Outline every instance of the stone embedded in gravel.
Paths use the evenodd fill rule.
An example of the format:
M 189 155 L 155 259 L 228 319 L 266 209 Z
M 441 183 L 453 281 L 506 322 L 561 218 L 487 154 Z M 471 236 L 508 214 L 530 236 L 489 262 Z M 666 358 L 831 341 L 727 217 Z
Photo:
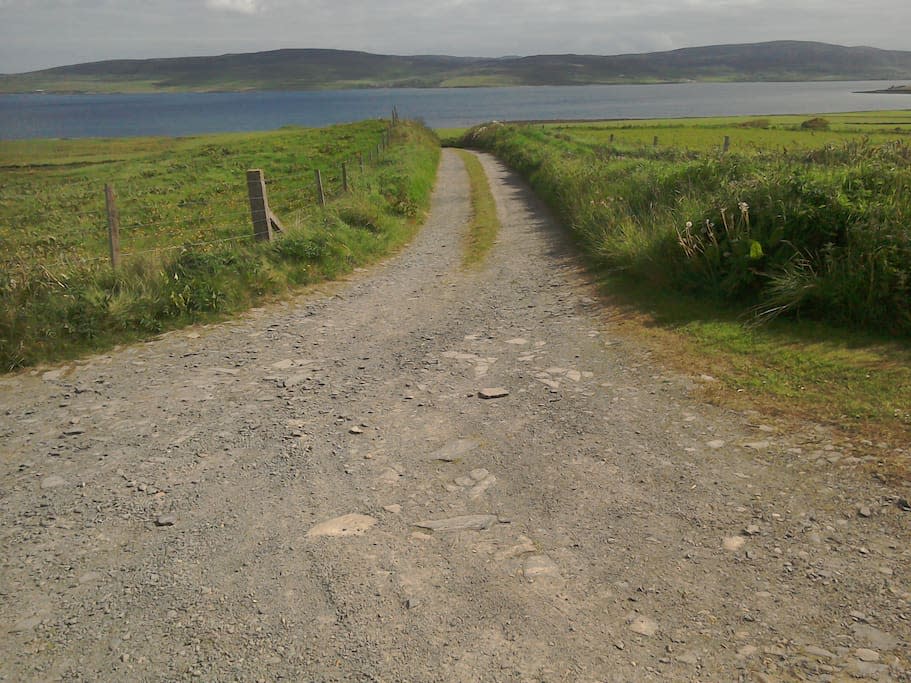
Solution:
M 526 558 L 523 567 L 523 573 L 526 578 L 533 578 L 541 576 L 559 576 L 559 570 L 555 563 L 545 555 L 534 555 Z
M 445 445 L 431 454 L 430 459 L 445 462 L 453 462 L 463 457 L 478 447 L 477 443 L 473 441 L 465 439 L 461 439 Z
M 177 520 L 176 516 L 168 514 L 169 515 L 161 515 L 157 517 L 155 521 L 155 525 L 159 527 L 167 527 L 174 526 Z
M 574 382 L 579 382 L 582 378 L 582 372 L 575 370 L 568 370 L 565 376 L 570 380 Z
M 753 450 L 764 450 L 770 447 L 770 441 L 757 441 L 755 442 L 749 442 L 744 444 L 744 447 Z
M 804 648 L 806 654 L 821 658 L 833 660 L 837 658 L 837 655 L 823 648 L 815 646 L 808 646 Z
M 101 579 L 102 575 L 97 572 L 88 572 L 80 576 L 78 580 L 80 584 L 92 583 Z
M 383 510 L 392 514 L 399 514 L 402 510 L 402 506 L 397 504 L 387 505 L 383 507 Z
M 853 624 L 852 629 L 856 639 L 862 642 L 871 648 L 878 650 L 892 650 L 898 647 L 899 643 L 899 639 L 892 635 L 876 628 L 865 624 Z
M 469 475 L 473 480 L 477 481 L 481 481 L 488 477 L 489 471 L 482 468 L 478 468 L 471 471 Z
M 696 666 L 699 661 L 698 655 L 692 652 L 688 652 L 675 657 L 676 661 L 682 663 L 687 664 L 692 666 Z
M 364 432 L 364 430 L 360 427 L 356 425 L 349 429 L 349 433 L 356 435 L 365 433 Z
M 310 538 L 321 537 L 345 537 L 363 534 L 374 526 L 378 521 L 374 518 L 369 516 L 358 514 L 350 514 L 331 519 L 316 525 L 307 532 L 306 536 Z
M 657 633 L 658 625 L 654 620 L 644 616 L 638 616 L 629 621 L 629 629 L 635 633 L 648 637 L 652 637 Z
M 872 510 L 867 506 L 863 505 L 858 508 L 858 515 L 864 518 L 868 518 L 872 516 Z
M 463 487 L 471 486 L 474 484 L 474 480 L 467 476 L 463 476 L 454 480 L 458 486 Z
M 507 340 L 505 344 L 516 345 L 528 345 L 528 340 L 521 338 L 514 338 L 516 339 Z
M 16 623 L 10 630 L 11 633 L 22 633 L 34 630 L 43 620 L 43 618 L 39 616 L 35 616 L 23 619 Z
M 735 551 L 740 550 L 744 545 L 746 540 L 743 536 L 734 536 L 723 539 L 723 549 L 730 551 Z
M 876 678 L 882 673 L 888 670 L 888 665 L 872 662 L 865 662 L 861 660 L 853 660 L 847 665 L 846 670 L 851 676 L 859 678 Z
M 498 522 L 498 518 L 494 515 L 481 515 L 469 515 L 437 520 L 430 520 L 422 521 L 416 524 L 417 527 L 428 529 L 435 531 L 452 531 L 471 530 L 480 531 L 489 529 Z
M 759 652 L 759 648 L 752 645 L 745 645 L 737 650 L 737 654 L 739 657 L 746 658 L 751 657 Z
M 759 525 L 751 524 L 744 529 L 743 533 L 748 536 L 752 536 L 759 535 L 761 531 Z
M 66 481 L 61 477 L 57 475 L 51 475 L 42 479 L 40 486 L 41 489 L 51 489 L 60 487 L 66 485 Z
M 880 658 L 879 653 L 873 650 L 866 648 L 860 648 L 855 651 L 855 656 L 862 661 L 867 662 L 878 662 Z
M 509 391 L 504 388 L 499 387 L 495 388 L 487 388 L 481 389 L 478 393 L 478 397 L 485 400 L 502 398 L 509 396 Z
M 708 441 L 706 445 L 710 448 L 714 450 L 720 449 L 725 446 L 726 442 L 722 440 L 711 440 L 713 441 Z

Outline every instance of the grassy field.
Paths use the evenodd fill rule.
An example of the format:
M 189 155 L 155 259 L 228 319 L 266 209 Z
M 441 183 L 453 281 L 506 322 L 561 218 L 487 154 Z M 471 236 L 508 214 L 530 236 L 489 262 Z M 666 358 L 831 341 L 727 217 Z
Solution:
M 911 432 L 911 166 L 911 111 L 823 116 L 507 125 L 489 125 L 465 132 L 460 144 L 490 150 L 525 176 L 575 236 L 631 331 L 654 342 L 655 351 L 672 365 L 721 380 L 705 384 L 703 391 L 727 405 L 753 405 L 774 413 L 819 419 L 875 439 L 896 439 L 905 445 Z M 730 138 L 730 150 L 723 154 L 724 135 Z
M 65 358 L 123 341 L 149 336 L 174 326 L 243 309 L 266 296 L 335 275 L 382 255 L 408 239 L 428 203 L 439 152 L 436 136 L 420 126 L 404 123 L 393 130 L 391 144 L 381 157 L 374 159 L 387 124 L 381 120 L 321 129 L 285 129 L 269 133 L 224 135 L 172 139 L 38 140 L 4 143 L 0 149 L 0 277 L 0 369 L 5 370 Z M 287 234 L 269 244 L 253 243 L 244 171 L 261 167 L 267 180 L 270 206 L 284 224 Z M 109 266 L 103 184 L 115 185 L 121 222 L 122 267 L 115 272 Z M 315 169 L 321 169 L 329 204 L 322 210 L 316 202 Z M 351 191 L 342 195 L 341 161 L 348 159 Z M 362 173 L 357 154 L 367 162 Z

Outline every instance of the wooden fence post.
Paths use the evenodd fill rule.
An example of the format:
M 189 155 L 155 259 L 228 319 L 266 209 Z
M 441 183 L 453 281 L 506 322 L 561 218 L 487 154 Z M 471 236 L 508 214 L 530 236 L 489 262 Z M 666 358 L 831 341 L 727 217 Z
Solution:
M 251 169 L 246 172 L 248 191 L 255 241 L 271 241 L 273 237 L 273 229 L 281 233 L 282 229 L 281 224 L 269 208 L 263 171 L 259 169 Z
M 609 140 L 609 144 L 613 145 L 614 141 L 614 134 L 612 133 L 611 132 Z
M 348 169 L 347 162 L 342 162 L 341 168 L 342 174 L 342 178 L 343 190 L 346 194 L 349 190 Z
M 119 225 L 119 214 L 116 205 L 116 197 L 113 185 L 105 184 L 105 195 L 108 225 L 109 246 L 111 265 L 115 270 L 119 267 L 121 258 L 120 252 Z
M 730 136 L 726 135 L 724 136 L 723 147 L 723 153 L 725 153 L 729 150 L 730 144 Z
M 315 174 L 316 187 L 317 195 L 317 200 L 320 207 L 325 207 L 325 197 L 321 175 L 320 169 L 316 169 Z
M 653 147 L 657 147 L 658 145 L 658 137 L 656 134 L 653 139 Z

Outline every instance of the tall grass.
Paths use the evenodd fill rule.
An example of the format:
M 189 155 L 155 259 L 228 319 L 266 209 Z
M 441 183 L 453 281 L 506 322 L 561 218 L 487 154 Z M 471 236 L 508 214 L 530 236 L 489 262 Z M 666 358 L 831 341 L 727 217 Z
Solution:
M 656 288 L 681 290 L 734 304 L 754 312 L 759 319 L 784 315 L 811 317 L 857 328 L 911 337 L 911 147 L 902 142 L 878 144 L 854 140 L 817 149 L 750 154 L 700 154 L 678 149 L 609 148 L 535 126 L 487 125 L 468 132 L 462 143 L 492 151 L 529 179 L 536 192 L 546 200 L 601 265 Z
M 411 237 L 429 203 L 439 155 L 438 142 L 431 132 L 416 124 L 404 124 L 394 129 L 392 143 L 383 159 L 355 184 L 353 191 L 320 209 L 315 206 L 284 222 L 289 231 L 273 242 L 257 244 L 249 240 L 184 247 L 127 259 L 123 267 L 114 272 L 105 262 L 91 261 L 50 270 L 38 259 L 23 260 L 0 271 L 0 369 L 5 371 L 50 360 L 73 357 L 86 351 L 152 335 L 176 326 L 241 310 L 268 296 L 281 294 L 290 288 L 336 276 L 389 252 Z

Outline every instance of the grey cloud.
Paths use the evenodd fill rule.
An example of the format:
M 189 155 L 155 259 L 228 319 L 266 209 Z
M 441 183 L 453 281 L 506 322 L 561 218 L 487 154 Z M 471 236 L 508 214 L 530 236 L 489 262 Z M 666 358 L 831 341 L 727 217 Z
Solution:
M 911 22 L 911 4 L 904 0 L 872 0 L 860 6 L 853 0 L 695 0 L 385 0 L 111 0 L 0 0 L 0 72 L 12 72 L 99 59 L 175 56 L 255 51 L 284 47 L 324 47 L 400 54 L 437 53 L 484 56 L 571 52 L 609 54 L 667 49 L 708 44 L 754 42 L 779 39 L 801 39 L 907 50 L 907 27 Z

